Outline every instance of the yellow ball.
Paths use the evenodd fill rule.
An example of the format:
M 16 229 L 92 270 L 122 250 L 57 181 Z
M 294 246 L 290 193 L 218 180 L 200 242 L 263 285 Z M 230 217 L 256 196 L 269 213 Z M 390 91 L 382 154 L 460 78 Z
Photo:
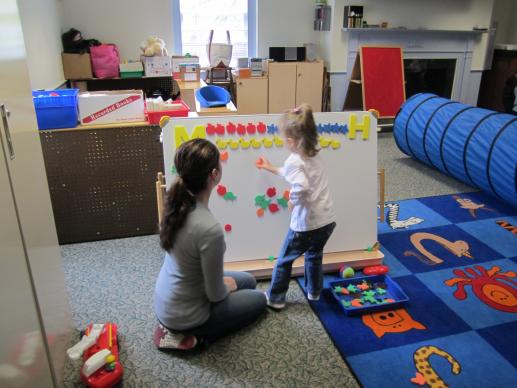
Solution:
M 115 361 L 115 356 L 111 354 L 112 355 L 108 355 L 105 360 L 107 364 L 109 364 Z

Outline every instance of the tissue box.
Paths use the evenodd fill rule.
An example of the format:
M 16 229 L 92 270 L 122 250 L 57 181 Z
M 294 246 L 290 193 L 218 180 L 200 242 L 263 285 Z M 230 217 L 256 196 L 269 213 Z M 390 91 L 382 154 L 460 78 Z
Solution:
M 80 93 L 78 97 L 79 117 L 82 125 L 111 124 L 129 122 L 140 122 L 145 121 L 144 102 L 143 94 L 141 90 L 123 90 L 119 91 L 109 91 L 87 92 Z
M 167 56 L 160 56 L 148 57 L 142 56 L 141 59 L 144 66 L 145 76 L 171 76 L 172 72 L 171 67 L 171 58 Z

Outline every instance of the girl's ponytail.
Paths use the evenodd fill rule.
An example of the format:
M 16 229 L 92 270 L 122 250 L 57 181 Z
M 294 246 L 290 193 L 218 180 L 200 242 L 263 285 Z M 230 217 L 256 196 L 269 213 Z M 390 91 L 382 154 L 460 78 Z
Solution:
M 319 151 L 319 146 L 318 134 L 312 110 L 309 104 L 304 103 L 298 107 L 288 111 L 283 114 L 280 120 L 280 127 L 287 137 L 290 137 L 299 141 L 299 148 L 305 157 L 314 157 Z

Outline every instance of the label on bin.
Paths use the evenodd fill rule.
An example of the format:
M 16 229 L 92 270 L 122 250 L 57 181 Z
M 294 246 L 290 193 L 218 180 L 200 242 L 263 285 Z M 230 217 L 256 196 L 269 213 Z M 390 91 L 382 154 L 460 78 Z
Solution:
M 90 123 L 95 120 L 123 107 L 135 101 L 140 99 L 141 97 L 137 95 L 133 96 L 130 96 L 108 106 L 99 111 L 87 116 L 82 120 L 84 124 Z

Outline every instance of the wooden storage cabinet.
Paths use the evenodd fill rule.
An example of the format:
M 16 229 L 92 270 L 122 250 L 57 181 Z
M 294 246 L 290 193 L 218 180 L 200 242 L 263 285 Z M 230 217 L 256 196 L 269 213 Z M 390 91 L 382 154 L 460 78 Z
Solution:
M 296 101 L 294 105 L 298 106 L 303 103 L 308 103 L 315 112 L 321 112 L 322 105 L 323 77 L 324 69 L 323 62 L 299 62 L 297 65 Z
M 291 109 L 303 103 L 309 103 L 314 111 L 320 113 L 322 104 L 323 78 L 324 63 L 319 61 L 317 62 L 274 62 L 269 64 L 269 113 L 280 113 L 288 109 Z
M 288 109 L 294 108 L 296 103 L 296 85 L 297 81 L 296 72 L 297 68 L 296 63 L 286 62 L 281 63 L 270 63 L 268 68 L 269 80 L 269 92 L 268 105 L 269 113 L 280 113 Z
M 237 102 L 237 110 L 240 115 L 253 114 L 263 114 L 268 113 L 268 81 L 267 77 L 255 77 L 251 78 L 236 78 Z

